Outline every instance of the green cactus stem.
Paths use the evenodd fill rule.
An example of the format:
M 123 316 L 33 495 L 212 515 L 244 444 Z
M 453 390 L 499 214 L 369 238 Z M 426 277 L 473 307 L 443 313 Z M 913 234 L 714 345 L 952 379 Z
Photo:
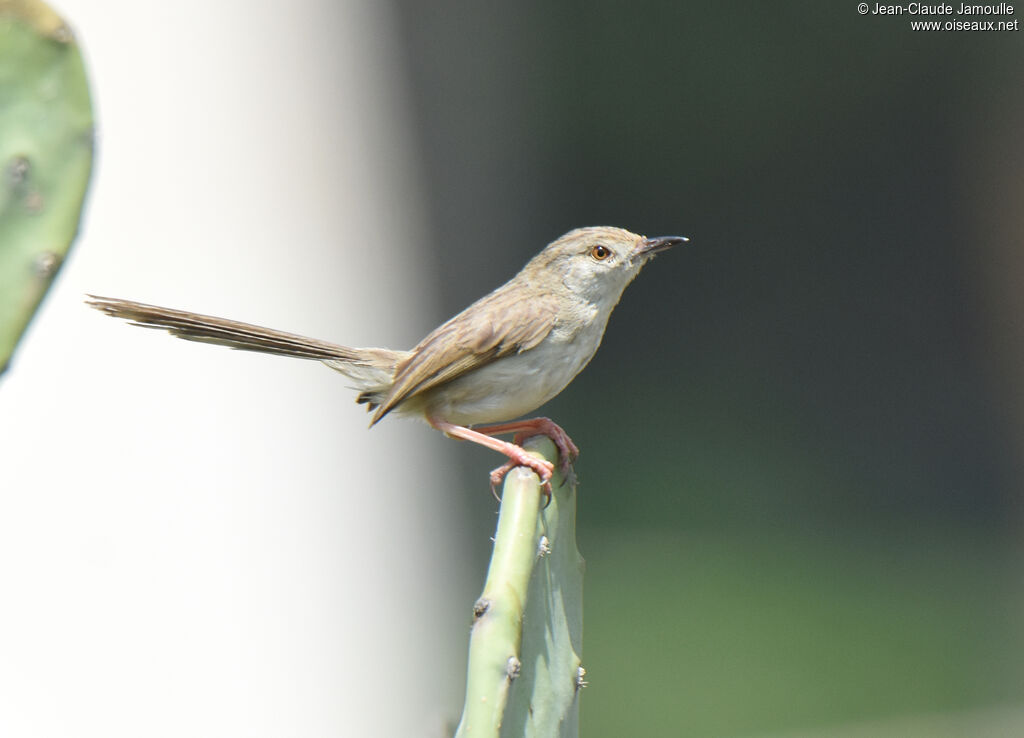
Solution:
M 0 374 L 7 367 L 16 345 L 63 262 L 77 231 L 93 163 L 93 116 L 82 57 L 71 30 L 57 14 L 39 0 L 0 0 Z
M 582 590 L 583 560 L 576 547 L 575 532 L 576 488 L 557 475 L 552 479 L 553 497 L 547 506 L 536 474 L 520 466 L 509 473 L 505 478 L 492 558 L 482 595 L 474 605 L 474 621 L 470 642 L 466 700 L 456 738 L 513 736 L 570 738 L 578 735 L 578 694 L 584 683 L 580 655 L 582 648 Z M 524 448 L 557 464 L 557 453 L 551 440 L 541 436 L 528 439 Z

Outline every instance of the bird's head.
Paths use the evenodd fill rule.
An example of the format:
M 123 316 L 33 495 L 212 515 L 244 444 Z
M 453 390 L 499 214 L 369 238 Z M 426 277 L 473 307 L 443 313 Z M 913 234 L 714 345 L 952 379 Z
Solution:
M 675 245 L 689 241 L 684 237 L 667 237 L 647 238 L 620 228 L 610 227 L 584 227 L 569 232 L 550 244 L 528 264 L 525 270 L 534 279 L 547 279 L 552 286 L 559 282 L 573 294 L 599 305 L 609 304 L 609 308 L 616 304 L 625 288 L 654 255 Z

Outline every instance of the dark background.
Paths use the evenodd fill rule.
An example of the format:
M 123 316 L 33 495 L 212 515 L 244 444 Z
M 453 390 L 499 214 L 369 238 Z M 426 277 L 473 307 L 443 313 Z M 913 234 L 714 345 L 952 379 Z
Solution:
M 423 318 L 423 332 L 513 275 L 543 245 L 577 225 L 616 225 L 648 235 L 688 235 L 692 245 L 658 257 L 626 293 L 592 365 L 543 411 L 564 426 L 582 449 L 579 545 L 588 562 L 584 661 L 591 682 L 582 699 L 583 736 L 729 736 L 805 730 L 821 734 L 846 723 L 878 721 L 874 735 L 909 734 L 888 720 L 961 714 L 974 722 L 1024 703 L 1021 554 L 1020 550 L 1024 385 L 1024 35 L 1020 32 L 912 32 L 909 17 L 859 16 L 855 3 L 526 2 L 499 4 L 397 2 L 436 253 L 432 254 L 443 313 Z M 466 449 L 467 486 L 477 484 L 494 459 Z M 494 506 L 481 494 L 468 502 L 486 527 Z

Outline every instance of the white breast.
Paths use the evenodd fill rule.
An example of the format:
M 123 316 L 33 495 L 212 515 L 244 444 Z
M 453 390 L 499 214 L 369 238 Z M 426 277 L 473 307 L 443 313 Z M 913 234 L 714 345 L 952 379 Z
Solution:
M 583 323 L 587 326 L 575 332 L 557 328 L 538 346 L 525 352 L 504 357 L 454 380 L 436 391 L 430 399 L 429 414 L 452 423 L 467 425 L 508 421 L 528 414 L 558 394 L 586 365 L 597 350 L 604 332 L 607 315 Z

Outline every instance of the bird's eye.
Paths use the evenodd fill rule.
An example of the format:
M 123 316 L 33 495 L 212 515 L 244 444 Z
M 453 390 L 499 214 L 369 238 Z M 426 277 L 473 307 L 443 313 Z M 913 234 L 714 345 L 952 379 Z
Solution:
M 602 261 L 610 257 L 612 253 L 608 247 L 599 244 L 594 246 L 591 250 L 590 254 L 595 260 Z

